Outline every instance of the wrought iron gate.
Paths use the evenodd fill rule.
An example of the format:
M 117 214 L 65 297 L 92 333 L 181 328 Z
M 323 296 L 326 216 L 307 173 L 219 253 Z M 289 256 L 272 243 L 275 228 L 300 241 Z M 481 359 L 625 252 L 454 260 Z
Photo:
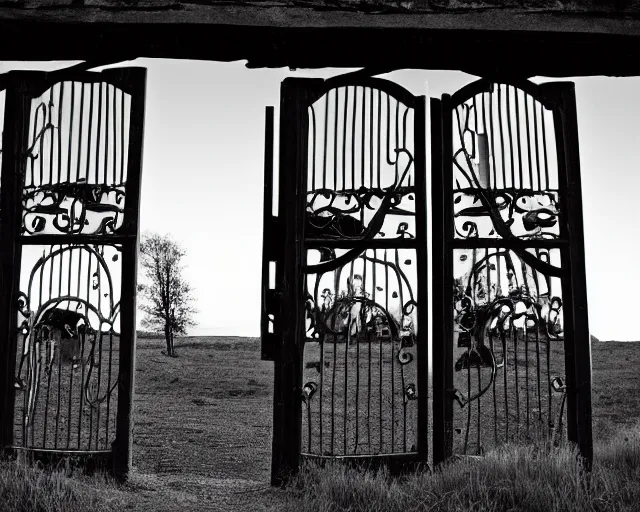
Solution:
M 482 79 L 442 99 L 442 172 L 434 166 L 434 291 L 434 457 L 437 462 L 454 453 L 477 454 L 492 446 L 512 440 L 561 439 L 566 424 L 569 439 L 578 443 L 583 455 L 591 459 L 590 351 L 587 316 L 576 113 L 573 83 L 495 83 Z
M 280 159 L 277 216 L 272 211 L 274 194 L 271 145 L 273 110 L 267 112 L 262 332 L 263 358 L 275 361 L 274 423 L 272 480 L 276 485 L 306 457 L 427 462 L 428 386 L 426 283 L 425 100 L 385 80 L 337 78 L 329 80 L 288 79 L 283 82 L 280 115 Z M 590 361 L 574 84 L 495 83 L 481 79 L 451 96 L 431 100 L 433 301 L 433 463 L 439 463 L 454 453 L 475 454 L 509 440 L 561 438 L 565 424 L 568 439 L 577 443 L 587 460 L 591 460 Z
M 130 464 L 132 390 L 134 362 L 137 247 L 145 81 L 146 70 L 139 68 L 121 68 L 98 72 L 10 73 L 6 79 L 7 89 L 4 122 L 1 198 L 1 247 L 3 277 L 0 301 L 0 327 L 2 335 L 2 381 L 3 389 L 2 446 L 12 450 L 25 450 L 37 457 L 55 458 L 65 455 L 112 466 L 116 472 L 127 472 Z
M 265 229 L 265 261 L 275 262 L 275 275 L 270 288 L 265 264 L 263 324 L 263 354 L 276 360 L 276 382 L 274 412 L 274 478 L 277 482 L 282 471 L 295 467 L 297 456 L 314 457 L 399 459 L 405 462 L 427 461 L 427 371 L 425 121 L 424 97 L 416 97 L 391 82 L 373 78 L 351 82 L 340 80 L 285 80 L 282 89 L 279 216 L 268 220 Z M 270 217 L 270 176 L 267 172 L 266 215 Z

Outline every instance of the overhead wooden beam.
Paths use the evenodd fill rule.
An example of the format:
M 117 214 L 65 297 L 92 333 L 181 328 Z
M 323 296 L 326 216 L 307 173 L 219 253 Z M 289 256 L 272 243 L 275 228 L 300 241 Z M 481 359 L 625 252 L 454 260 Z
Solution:
M 439 14 L 376 15 L 348 12 L 311 13 L 282 7 L 277 10 L 259 9 L 264 15 L 261 25 L 254 7 L 233 6 L 237 14 L 232 16 L 221 6 L 189 7 L 174 11 L 106 10 L 94 8 L 24 9 L 0 7 L 0 60 L 89 60 L 112 59 L 117 56 L 225 61 L 248 60 L 248 67 L 282 67 L 305 68 L 338 67 L 370 67 L 391 63 L 398 68 L 460 70 L 476 75 L 501 75 L 562 77 L 587 75 L 640 76 L 640 20 L 616 18 L 552 15 L 548 13 L 516 14 L 478 12 L 444 16 Z M 504 30 L 510 26 L 527 30 Z M 477 27 L 485 20 L 487 25 L 481 29 Z

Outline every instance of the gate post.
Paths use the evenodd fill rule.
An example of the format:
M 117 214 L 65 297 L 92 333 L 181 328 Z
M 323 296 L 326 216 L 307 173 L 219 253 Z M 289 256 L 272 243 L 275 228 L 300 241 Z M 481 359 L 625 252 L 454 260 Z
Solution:
M 424 343 L 417 348 L 418 414 L 418 429 L 417 442 L 420 463 L 428 464 L 429 450 L 429 397 L 428 316 L 428 261 L 426 171 L 426 96 L 419 96 L 414 110 L 415 122 L 414 138 L 416 142 L 415 151 L 414 169 L 416 180 L 415 185 L 418 192 L 416 196 L 416 237 L 423 238 L 423 243 L 418 246 L 416 250 L 418 287 L 417 286 L 418 318 L 418 332 Z M 420 196 L 425 200 L 419 201 Z M 424 291 L 424 296 L 419 292 Z
M 121 328 L 118 383 L 118 396 L 115 440 L 113 444 L 113 472 L 120 479 L 126 478 L 132 463 L 133 400 L 135 367 L 137 277 L 139 242 L 139 217 L 145 107 L 146 69 L 134 69 L 130 71 L 132 81 L 129 146 L 127 167 L 128 173 L 127 194 L 125 198 L 125 224 L 122 231 L 128 236 L 122 245 L 121 308 L 120 318 Z
M 27 132 L 25 125 L 28 116 L 29 108 L 24 95 L 13 79 L 6 93 L 4 130 L 2 137 L 2 173 L 0 189 L 0 351 L 0 449 L 4 449 L 13 443 L 13 430 L 15 402 L 15 389 L 13 385 L 15 370 L 17 343 L 17 319 L 16 308 L 21 256 L 21 246 L 18 242 L 22 222 L 21 215 L 22 203 L 21 199 L 24 155 Z
M 279 179 L 278 214 L 282 231 L 282 241 L 283 273 L 276 276 L 276 294 L 279 298 L 279 316 L 282 328 L 281 349 L 274 365 L 274 392 L 272 466 L 271 483 L 275 486 L 281 485 L 299 469 L 302 405 L 301 399 L 302 381 L 302 370 L 301 366 L 304 335 L 304 323 L 301 309 L 304 305 L 302 267 L 306 261 L 303 243 L 304 231 L 308 132 L 307 95 L 308 80 L 288 78 L 281 85 Z
M 453 319 L 451 310 L 452 298 L 453 274 L 451 253 L 449 243 L 452 237 L 452 164 L 448 156 L 452 154 L 452 141 L 450 137 L 452 121 L 451 96 L 445 93 L 441 101 L 431 100 L 432 200 L 432 242 L 433 258 L 432 273 L 433 351 L 432 355 L 433 391 L 433 459 L 434 467 L 452 455 L 452 438 L 453 404 L 451 392 L 453 385 L 452 323 Z
M 570 269 L 570 276 L 565 275 L 562 281 L 564 304 L 563 309 L 566 320 L 565 325 L 565 348 L 567 383 L 567 432 L 569 441 L 576 442 L 588 470 L 590 469 L 593 457 L 591 392 L 591 346 L 588 323 L 587 295 L 583 222 L 577 114 L 575 91 L 575 84 L 571 82 L 542 84 L 540 88 L 546 91 L 556 104 L 554 109 L 560 186 L 566 201 L 565 221 L 562 227 L 571 243 L 563 252 L 563 266 Z

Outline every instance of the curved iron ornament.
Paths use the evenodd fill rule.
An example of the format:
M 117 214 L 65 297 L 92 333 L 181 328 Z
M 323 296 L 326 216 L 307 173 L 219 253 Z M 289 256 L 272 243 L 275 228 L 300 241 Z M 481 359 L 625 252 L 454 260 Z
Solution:
M 22 223 L 21 234 L 29 236 L 44 234 L 77 234 L 106 235 L 115 234 L 123 224 L 127 177 L 124 144 L 129 138 L 129 125 L 124 121 L 132 99 L 125 90 L 107 82 L 79 83 L 65 81 L 53 84 L 32 99 L 36 103 L 32 120 L 32 132 L 23 156 L 25 160 L 25 178 L 22 196 Z M 63 163 L 63 149 L 67 150 L 65 166 Z M 82 149 L 87 155 L 82 159 Z
M 18 447 L 31 450 L 66 451 L 111 453 L 115 459 L 121 457 L 110 447 L 116 436 L 116 410 L 120 379 L 120 295 L 123 250 L 130 247 L 130 227 L 136 223 L 137 207 L 133 208 L 137 200 L 126 196 L 132 191 L 135 198 L 139 181 L 136 168 L 129 177 L 130 156 L 140 148 L 131 146 L 138 135 L 141 106 L 143 72 L 125 69 L 100 73 L 70 74 L 58 82 L 41 73 L 28 73 L 24 98 L 30 107 L 24 120 L 25 141 L 20 160 L 19 194 L 21 223 L 18 233 L 22 256 L 22 282 L 16 304 L 18 316 L 17 343 L 22 343 L 13 388 L 23 390 L 22 397 L 15 402 L 16 412 L 22 414 L 22 439 Z M 42 239 L 43 255 L 38 257 L 36 246 Z
M 82 360 L 82 386 L 84 402 L 97 411 L 101 404 L 109 401 L 118 385 L 117 375 L 112 382 L 111 362 L 111 348 L 109 354 L 108 384 L 101 393 L 100 376 L 94 373 L 100 373 L 102 336 L 106 332 L 111 338 L 120 334 L 114 329 L 120 312 L 120 303 L 114 301 L 111 271 L 103 255 L 104 247 L 73 244 L 52 251 L 38 260 L 32 269 L 28 281 L 27 290 L 36 290 L 35 281 L 48 264 L 53 269 L 54 260 L 61 261 L 65 254 L 73 259 L 73 253 L 87 253 L 97 263 L 97 269 L 90 275 L 85 276 L 86 286 L 107 301 L 108 316 L 104 315 L 101 306 L 93 304 L 90 299 L 74 295 L 57 295 L 42 301 L 42 290 L 38 293 L 40 303 L 35 310 L 31 309 L 29 295 L 21 291 L 18 298 L 18 312 L 24 319 L 19 329 L 24 338 L 24 347 L 16 378 L 17 388 L 24 387 L 24 381 L 20 376 L 24 363 L 27 362 L 27 374 L 26 405 L 23 415 L 23 439 L 27 440 L 34 425 L 34 416 L 41 387 L 41 371 L 48 375 L 47 392 L 48 397 L 54 363 L 54 353 L 58 352 L 58 358 L 62 358 L 62 338 L 56 342 L 54 333 L 59 326 L 50 325 L 47 318 L 53 312 L 67 313 L 75 318 L 75 324 L 65 326 L 70 339 L 75 338 L 79 345 L 81 336 L 83 348 L 88 337 L 89 351 L 86 363 Z M 74 356 L 72 373 L 77 371 L 79 365 Z M 43 441 L 46 440 L 46 414 L 45 410 Z M 97 321 L 98 329 L 91 327 L 92 318 Z M 59 379 L 57 394 L 62 393 Z M 117 252 L 111 261 L 119 261 Z M 63 370 L 58 362 L 57 374 Z M 76 254 L 77 261 L 81 262 L 81 254 Z M 90 263 L 86 271 L 92 271 Z M 70 392 L 74 385 L 71 379 Z M 101 284 L 104 278 L 106 288 Z M 83 326 L 81 335 L 79 325 Z M 44 351 L 47 359 L 43 361 Z
M 307 262 L 301 267 L 307 283 L 305 315 L 307 324 L 305 349 L 306 381 L 319 383 L 314 398 L 306 400 L 306 452 L 323 456 L 372 455 L 391 453 L 411 453 L 416 450 L 417 436 L 411 425 L 417 410 L 416 334 L 417 302 L 414 290 L 416 275 L 407 275 L 406 267 L 418 257 L 414 246 L 424 234 L 416 232 L 416 203 L 425 193 L 416 189 L 413 130 L 415 97 L 396 85 L 379 79 L 366 79 L 355 84 L 339 80 L 328 80 L 308 109 L 309 122 L 308 171 L 304 239 L 309 251 L 318 251 L 319 262 Z M 385 249 L 374 249 L 380 241 L 386 242 Z M 411 257 L 400 256 L 401 251 L 411 251 Z M 341 288 L 346 276 L 346 290 Z
M 553 429 L 552 409 L 551 372 L 556 370 L 554 342 L 563 340 L 562 319 L 562 300 L 559 293 L 559 279 L 566 272 L 551 259 L 551 251 L 557 252 L 563 243 L 560 227 L 564 215 L 558 181 L 555 154 L 549 155 L 547 141 L 554 134 L 545 127 L 549 122 L 544 110 L 555 108 L 533 83 L 495 84 L 482 79 L 459 91 L 451 97 L 453 140 L 452 154 L 451 227 L 455 248 L 448 256 L 461 260 L 453 268 L 469 268 L 463 277 L 454 281 L 454 322 L 458 335 L 458 347 L 466 349 L 458 354 L 454 369 L 464 384 L 451 389 L 451 398 L 465 411 L 464 434 L 463 452 L 467 453 L 470 433 L 475 432 L 477 453 L 481 453 L 488 440 L 480 434 L 493 423 L 495 444 L 503 434 L 508 440 L 511 432 L 519 435 L 521 423 L 529 436 L 531 412 L 543 424 L 543 413 Z M 529 379 L 536 381 L 535 394 L 530 400 Z M 472 404 L 477 420 L 477 426 L 472 423 Z M 497 392 L 500 387 L 505 397 L 498 398 Z M 489 404 L 493 397 L 493 419 Z M 559 422 L 564 411 L 562 403 Z

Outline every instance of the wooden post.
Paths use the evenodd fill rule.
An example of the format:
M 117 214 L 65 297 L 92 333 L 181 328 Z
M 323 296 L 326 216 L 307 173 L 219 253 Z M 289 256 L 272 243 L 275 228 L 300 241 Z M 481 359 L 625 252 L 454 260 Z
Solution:
M 146 68 L 134 68 L 123 71 L 128 74 L 132 83 L 131 99 L 130 123 L 124 227 L 123 232 L 125 238 L 122 243 L 121 311 L 120 315 L 121 333 L 119 351 L 119 369 L 116 435 L 113 445 L 113 472 L 120 479 L 126 478 L 131 467 L 132 454 L 133 405 L 135 362 L 137 277 L 137 265 L 139 246 L 139 217 L 145 106 Z
M 567 427 L 569 440 L 576 443 L 588 469 L 591 468 L 593 456 L 592 430 L 591 387 L 591 350 L 588 319 L 584 239 L 578 133 L 575 91 L 575 85 L 569 82 L 542 84 L 541 89 L 545 91 L 556 105 L 554 109 L 554 119 L 558 160 L 559 183 L 561 198 L 565 200 L 560 235 L 569 239 L 569 246 L 563 248 L 562 263 L 566 271 L 562 280 L 563 302 L 563 311 L 565 322 L 565 362 L 567 382 Z
M 441 102 L 435 99 L 431 99 L 432 197 L 432 239 L 433 261 L 432 271 L 433 353 L 433 461 L 436 466 L 452 454 L 452 440 L 453 403 L 451 393 L 453 385 L 453 346 L 452 327 L 453 319 L 451 310 L 453 278 L 452 271 L 452 256 L 449 242 L 452 237 L 453 224 L 452 215 L 452 128 L 450 95 L 443 95 Z
M 10 80 L 6 95 L 4 128 L 2 142 L 2 173 L 0 189 L 0 263 L 1 267 L 0 282 L 0 387 L 1 398 L 0 431 L 0 448 L 4 449 L 13 443 L 14 411 L 15 390 L 14 384 L 17 343 L 17 296 L 19 287 L 21 252 L 19 238 L 22 222 L 21 212 L 22 208 L 21 196 L 24 176 L 23 166 L 27 132 L 26 125 L 29 118 L 29 106 L 18 80 Z
M 308 80 L 288 78 L 283 81 L 281 88 L 280 132 L 279 200 L 278 208 L 280 225 L 283 230 L 282 274 L 276 276 L 276 292 L 280 298 L 279 311 L 282 333 L 281 350 L 275 363 L 274 384 L 273 433 L 271 484 L 281 486 L 299 467 L 302 419 L 301 399 L 302 385 L 302 352 L 304 343 L 303 288 L 302 267 L 307 259 L 303 248 L 308 134 L 308 126 L 306 96 L 303 86 Z
M 274 136 L 274 106 L 267 106 L 265 113 L 264 193 L 263 212 L 263 237 L 261 299 L 261 360 L 276 361 L 280 339 L 278 335 L 280 323 L 280 319 L 276 311 L 275 290 L 270 289 L 270 263 L 273 262 L 277 266 L 281 266 L 281 259 L 280 254 L 283 248 L 279 239 L 280 231 L 277 227 L 277 219 L 273 214 L 274 168 L 273 164 Z
M 418 313 L 417 318 L 417 328 L 419 342 L 417 347 L 418 393 L 418 434 L 417 439 L 419 460 L 423 463 L 428 463 L 429 449 L 428 445 L 429 435 L 429 424 L 428 420 L 429 410 L 428 387 L 429 372 L 428 344 L 429 340 L 428 321 L 428 277 L 427 273 L 428 263 L 427 236 L 426 159 L 426 100 L 424 96 L 417 97 L 414 113 L 415 125 L 414 131 L 415 151 L 414 163 L 416 194 L 416 239 L 420 241 L 416 252 L 418 285 L 417 290 Z

